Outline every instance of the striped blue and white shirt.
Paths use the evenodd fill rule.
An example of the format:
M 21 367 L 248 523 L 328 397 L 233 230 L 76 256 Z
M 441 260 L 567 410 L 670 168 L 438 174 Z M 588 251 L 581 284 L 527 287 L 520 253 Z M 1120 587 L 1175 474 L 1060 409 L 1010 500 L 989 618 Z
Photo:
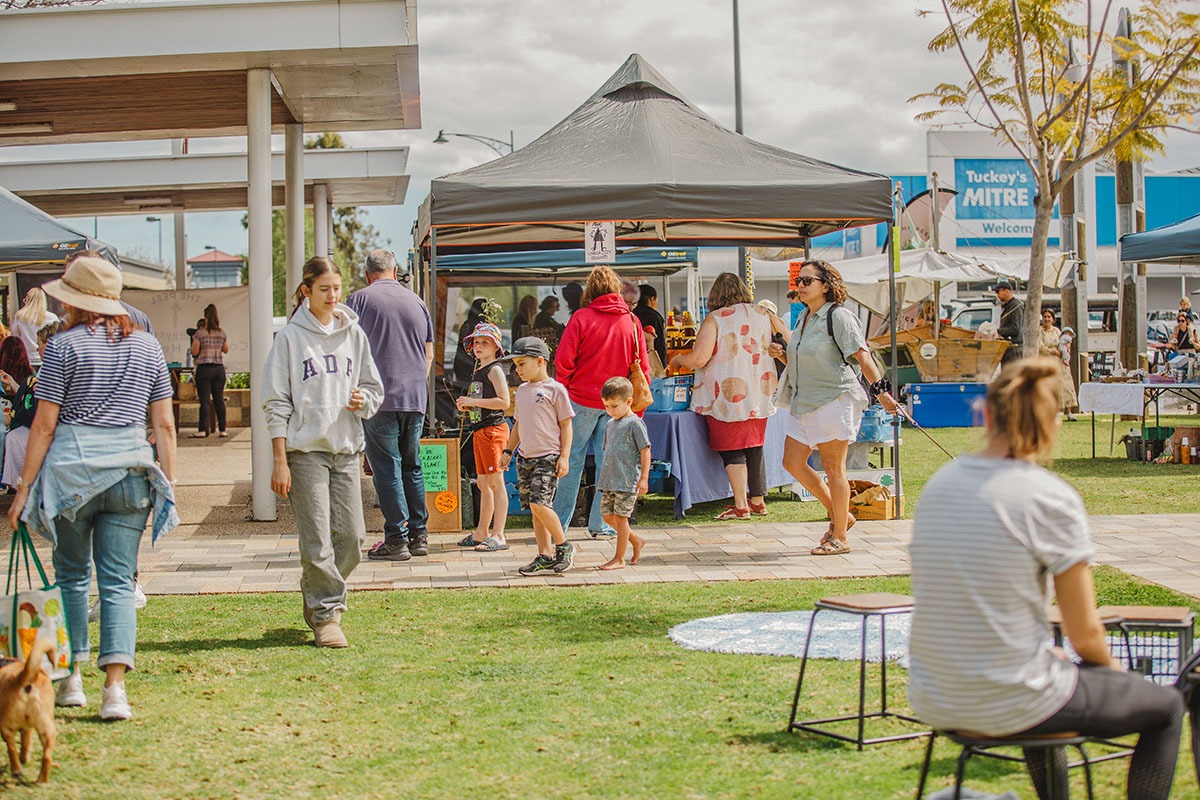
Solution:
M 1039 466 L 1012 459 L 963 456 L 940 469 L 927 484 L 917 505 L 911 546 L 912 586 L 915 604 L 910 643 L 909 700 L 920 719 L 936 728 L 963 730 L 998 736 L 1022 732 L 1048 719 L 1070 699 L 1076 687 L 1077 667 L 1052 653 L 1052 634 L 1047 613 L 1049 579 L 1093 557 L 1085 509 L 1079 495 L 1063 480 Z
M 163 353 L 156 339 L 147 333 L 135 330 L 130 336 L 120 339 L 111 339 L 101 325 L 93 328 L 81 325 L 55 335 L 47 343 L 36 390 L 36 399 L 61 405 L 59 423 L 108 427 L 145 426 L 148 403 L 172 397 L 171 384 Z

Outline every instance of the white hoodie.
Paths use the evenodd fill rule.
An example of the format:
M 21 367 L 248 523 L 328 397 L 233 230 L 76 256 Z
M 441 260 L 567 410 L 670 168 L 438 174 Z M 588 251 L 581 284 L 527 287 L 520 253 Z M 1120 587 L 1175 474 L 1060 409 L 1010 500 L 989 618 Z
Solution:
M 365 447 L 362 420 L 374 415 L 382 404 L 383 388 L 380 375 L 372 358 L 367 338 L 357 323 L 357 315 L 345 305 L 339 304 L 335 308 L 330 332 L 323 328 L 310 311 L 306 300 L 275 338 L 266 361 L 263 404 L 271 439 L 286 438 L 286 449 L 305 452 L 358 453 Z M 354 413 L 346 410 L 353 388 L 359 388 L 365 399 L 363 407 Z

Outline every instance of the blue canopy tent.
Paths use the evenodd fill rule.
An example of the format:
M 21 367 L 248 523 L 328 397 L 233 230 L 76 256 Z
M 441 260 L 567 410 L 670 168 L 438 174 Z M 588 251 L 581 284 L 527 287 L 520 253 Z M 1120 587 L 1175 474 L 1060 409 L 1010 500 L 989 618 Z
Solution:
M 1200 213 L 1181 221 L 1152 230 L 1124 235 L 1120 239 L 1120 261 L 1137 263 L 1156 262 L 1186 263 L 1200 265 Z

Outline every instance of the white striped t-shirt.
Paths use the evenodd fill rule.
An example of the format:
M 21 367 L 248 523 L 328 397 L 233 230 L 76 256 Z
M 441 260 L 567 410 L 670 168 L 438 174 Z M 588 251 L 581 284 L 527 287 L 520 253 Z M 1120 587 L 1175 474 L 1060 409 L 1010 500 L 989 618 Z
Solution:
M 111 339 L 102 325 L 94 328 L 80 325 L 55 335 L 47 342 L 35 397 L 60 405 L 59 423 L 108 427 L 145 426 L 148 403 L 172 397 L 170 378 L 161 347 L 153 336 L 138 330 L 121 339 Z
M 1047 617 L 1048 579 L 1093 556 L 1085 510 L 1079 495 L 1065 482 L 1039 466 L 1012 459 L 963 456 L 939 470 L 925 487 L 917 506 L 911 547 L 912 583 L 915 604 L 910 645 L 910 702 L 917 715 L 934 728 L 971 731 L 1000 736 L 1024 731 L 1048 719 L 1072 697 L 1078 676 L 1075 666 L 1051 653 L 1052 633 Z

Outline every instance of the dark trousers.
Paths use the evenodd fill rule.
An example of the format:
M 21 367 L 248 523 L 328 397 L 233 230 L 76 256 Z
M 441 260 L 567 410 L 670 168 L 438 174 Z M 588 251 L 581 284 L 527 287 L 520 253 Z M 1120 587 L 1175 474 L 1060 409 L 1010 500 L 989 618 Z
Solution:
M 210 408 L 215 406 L 218 428 L 221 432 L 226 432 L 226 406 L 223 394 L 226 378 L 225 367 L 221 364 L 202 364 L 195 367 L 195 379 L 197 392 L 200 405 L 198 429 L 202 433 L 207 432 Z
M 765 496 L 767 492 L 765 462 L 762 446 L 717 452 L 725 466 L 736 465 L 746 465 L 748 473 L 748 496 L 753 497 Z
M 1084 735 L 1108 739 L 1134 733 L 1140 734 L 1131 760 L 1127 781 L 1127 797 L 1131 800 L 1168 800 L 1180 744 L 1184 705 L 1182 694 L 1174 688 L 1159 686 L 1144 679 L 1140 674 L 1121 672 L 1102 667 L 1084 666 L 1079 669 L 1078 683 L 1075 692 L 1067 704 L 1046 721 L 1025 732 L 1032 734 L 1046 734 L 1076 731 Z M 1027 767 L 1040 799 L 1048 796 L 1048 765 L 1056 783 L 1055 797 L 1067 798 L 1067 771 L 1065 748 L 1026 751 Z M 1052 754 L 1052 764 L 1047 764 L 1047 754 Z

